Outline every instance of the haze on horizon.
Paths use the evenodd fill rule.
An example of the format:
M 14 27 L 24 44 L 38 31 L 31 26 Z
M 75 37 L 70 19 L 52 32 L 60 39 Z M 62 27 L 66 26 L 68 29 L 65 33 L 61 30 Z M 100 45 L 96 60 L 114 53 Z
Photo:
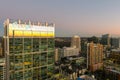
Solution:
M 110 34 L 116 36 L 120 36 L 120 0 L 1 0 L 0 3 L 0 31 L 2 35 L 3 29 L 3 25 L 2 27 L 3 22 L 6 18 L 15 19 L 20 19 L 26 21 L 26 20 L 30 20 L 34 22 L 37 21 L 53 23 L 57 24 L 56 25 L 56 36 L 72 36 L 78 34 L 76 35 L 85 36 L 90 36 L 94 35 L 96 36 L 100 36 L 103 34 L 109 33 Z

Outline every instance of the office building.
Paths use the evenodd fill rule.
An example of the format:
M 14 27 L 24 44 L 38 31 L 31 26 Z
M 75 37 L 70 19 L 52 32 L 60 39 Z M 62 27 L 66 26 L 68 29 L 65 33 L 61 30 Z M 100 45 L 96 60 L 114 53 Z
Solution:
M 110 35 L 108 34 L 104 34 L 106 35 L 102 35 L 101 43 L 106 46 L 108 47 L 112 46 L 110 44 Z
M 79 49 L 80 52 L 81 50 L 81 41 L 79 36 L 76 35 L 72 37 L 71 43 L 71 47 L 74 47 Z
M 120 38 L 112 38 L 111 41 L 111 46 L 114 48 L 120 48 Z
M 100 69 L 100 68 L 103 64 L 103 60 L 102 62 L 103 58 L 103 46 L 100 44 L 95 44 L 92 42 L 90 43 L 88 43 L 87 46 L 87 66 L 90 71 L 94 71 L 98 69 Z
M 19 20 L 18 22 L 16 21 L 12 21 L 8 19 L 4 22 L 4 50 L 6 62 L 6 80 L 42 80 L 49 79 L 52 75 L 52 74 L 54 67 L 54 35 L 55 37 L 54 30 L 54 25 L 46 23 L 44 24 L 37 23 L 33 23 L 31 24 L 30 20 L 28 23 L 26 22 L 23 23 L 23 22 Z

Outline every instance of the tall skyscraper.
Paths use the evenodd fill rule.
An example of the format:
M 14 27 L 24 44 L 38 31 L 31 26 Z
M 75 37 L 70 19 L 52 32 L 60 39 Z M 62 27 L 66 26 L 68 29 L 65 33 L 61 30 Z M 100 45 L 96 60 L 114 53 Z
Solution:
M 108 34 L 104 34 L 106 35 L 102 35 L 101 43 L 104 45 L 108 46 L 108 47 L 112 46 L 110 44 L 110 35 Z
M 79 36 L 76 35 L 72 37 L 71 43 L 71 47 L 74 47 L 79 49 L 80 52 L 81 50 L 81 41 Z
M 20 19 L 19 22 L 11 22 L 11 20 L 7 19 L 4 24 L 4 44 L 4 50 L 6 62 L 6 80 L 42 80 L 49 79 L 52 74 L 54 68 L 53 63 L 54 65 L 54 35 L 55 37 L 54 30 L 54 25 L 44 24 L 46 25 L 35 24 L 31 24 L 31 22 L 27 23 L 21 23 Z
M 103 46 L 100 44 L 95 44 L 92 42 L 90 43 L 88 43 L 87 46 L 87 66 L 90 71 L 94 71 L 98 69 L 103 65 L 103 60 L 102 62 L 103 58 Z

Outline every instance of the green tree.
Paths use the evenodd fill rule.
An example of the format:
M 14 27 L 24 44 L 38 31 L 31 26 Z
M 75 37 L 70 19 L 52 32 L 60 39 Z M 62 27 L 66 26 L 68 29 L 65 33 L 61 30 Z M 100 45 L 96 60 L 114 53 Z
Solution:
M 89 38 L 88 39 L 89 42 L 99 43 L 99 41 L 98 37 L 94 36 L 93 36 Z

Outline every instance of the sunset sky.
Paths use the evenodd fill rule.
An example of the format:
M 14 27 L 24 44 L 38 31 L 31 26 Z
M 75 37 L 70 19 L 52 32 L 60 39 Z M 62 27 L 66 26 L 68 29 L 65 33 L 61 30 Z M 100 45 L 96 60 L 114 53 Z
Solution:
M 0 32 L 3 33 L 3 25 L 2 27 L 3 22 L 6 18 L 15 19 L 13 20 L 20 19 L 25 21 L 26 20 L 30 20 L 34 22 L 38 21 L 43 22 L 55 23 L 56 25 L 55 30 L 56 28 L 56 36 L 72 36 L 76 34 L 82 36 L 90 36 L 94 35 L 96 36 L 100 36 L 103 34 L 109 33 L 110 34 L 113 36 L 120 36 L 120 0 L 0 0 Z M 1 33 L 0 35 L 2 35 Z

